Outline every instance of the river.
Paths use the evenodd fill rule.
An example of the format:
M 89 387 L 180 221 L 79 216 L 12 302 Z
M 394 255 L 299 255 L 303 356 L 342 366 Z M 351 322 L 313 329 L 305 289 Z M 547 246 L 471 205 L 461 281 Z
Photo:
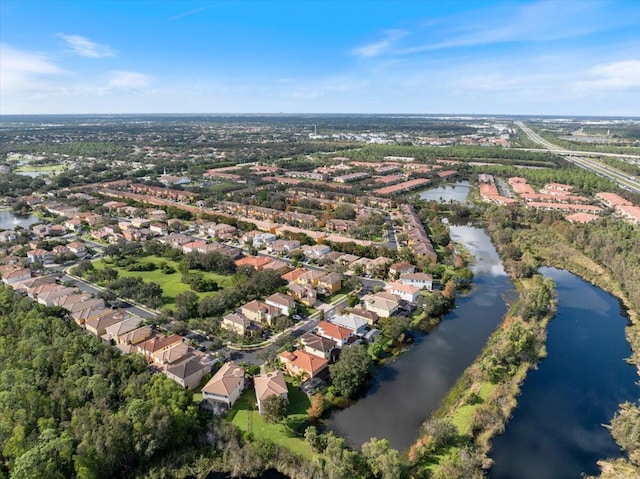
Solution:
M 487 234 L 481 229 L 468 226 L 451 226 L 451 238 L 461 244 L 477 258 L 472 266 L 474 282 L 470 292 L 456 299 L 456 307 L 430 334 L 418 336 L 412 348 L 398 357 L 395 361 L 381 367 L 376 372 L 367 395 L 349 408 L 334 412 L 329 419 L 328 427 L 344 438 L 349 446 L 358 447 L 373 437 L 387 439 L 391 447 L 405 451 L 417 438 L 420 426 L 438 406 L 441 401 L 459 377 L 481 351 L 490 335 L 501 321 L 508 308 L 502 296 L 514 294 L 514 289 Z
M 3 209 L 0 212 L 0 230 L 13 230 L 16 226 L 20 226 L 24 228 L 28 228 L 32 224 L 39 222 L 40 220 L 38 217 L 31 215 L 24 216 L 20 215 L 16 215 L 9 210 Z
M 495 463 L 489 474 L 490 479 L 562 479 L 579 478 L 583 472 L 591 475 L 599 473 L 596 460 L 607 457 L 620 457 L 621 453 L 608 431 L 601 425 L 609 423 L 621 401 L 636 401 L 640 394 L 636 369 L 624 361 L 632 354 L 623 332 L 628 320 L 616 298 L 566 271 L 543 267 L 540 272 L 556 281 L 559 301 L 557 315 L 548 325 L 547 356 L 536 370 L 530 372 L 523 384 L 517 407 L 503 434 L 495 439 L 491 455 Z
M 459 181 L 453 184 L 449 184 L 440 186 L 419 192 L 419 197 L 424 200 L 444 202 L 457 201 L 461 203 L 465 203 L 468 194 L 470 190 L 470 186 L 468 181 Z

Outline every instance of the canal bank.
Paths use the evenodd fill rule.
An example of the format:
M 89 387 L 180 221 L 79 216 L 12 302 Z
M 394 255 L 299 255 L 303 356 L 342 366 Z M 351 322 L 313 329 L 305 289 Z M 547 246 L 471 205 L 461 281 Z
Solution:
M 547 355 L 537 370 L 530 372 L 523 384 L 516 409 L 503 434 L 495 438 L 490 455 L 494 463 L 489 474 L 490 479 L 555 479 L 580 478 L 582 473 L 595 475 L 599 471 L 597 460 L 606 457 L 621 457 L 621 451 L 604 425 L 610 422 L 620 403 L 627 401 L 635 401 L 640 395 L 635 368 L 624 360 L 631 355 L 631 349 L 625 338 L 624 329 L 629 321 L 616 298 L 567 271 L 553 268 L 542 268 L 541 273 L 554 279 L 558 293 L 558 307 L 556 317 L 548 326 Z
M 421 425 L 437 407 L 462 373 L 477 356 L 508 310 L 504 297 L 515 298 L 515 291 L 488 236 L 482 229 L 469 226 L 451 226 L 451 237 L 474 256 L 475 262 L 471 267 L 474 274 L 474 283 L 469 293 L 456 299 L 456 308 L 444 318 L 429 334 L 417 336 L 415 345 L 396 359 L 380 368 L 373 379 L 367 395 L 348 408 L 333 412 L 328 421 L 328 427 L 346 440 L 349 446 L 358 447 L 373 437 L 387 439 L 391 447 L 402 451 L 408 449 L 418 436 Z

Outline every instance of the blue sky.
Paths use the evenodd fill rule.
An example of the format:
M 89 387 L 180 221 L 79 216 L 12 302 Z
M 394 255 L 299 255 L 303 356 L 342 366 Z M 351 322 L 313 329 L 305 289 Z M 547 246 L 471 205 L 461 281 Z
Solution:
M 640 2 L 580 0 L 496 2 L 486 1 L 277 1 L 107 1 L 1 0 L 0 5 L 0 114 L 63 113 L 445 113 L 596 115 L 640 115 Z

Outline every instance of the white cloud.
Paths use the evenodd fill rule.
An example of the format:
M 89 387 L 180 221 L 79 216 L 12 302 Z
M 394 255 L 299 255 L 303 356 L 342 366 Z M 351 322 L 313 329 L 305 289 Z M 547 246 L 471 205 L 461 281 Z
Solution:
M 142 73 L 122 70 L 115 70 L 110 72 L 110 79 L 107 88 L 108 90 L 123 89 L 128 90 L 143 89 L 149 86 L 151 81 L 151 77 Z
M 388 51 L 396 44 L 398 40 L 405 36 L 408 32 L 404 30 L 394 29 L 396 30 L 389 30 L 385 32 L 385 36 L 382 40 L 365 45 L 351 50 L 352 54 L 358 57 L 365 58 L 369 58 L 376 57 Z
M 174 20 L 200 13 L 210 9 L 214 7 L 212 6 L 206 6 L 194 9 L 175 15 L 168 18 L 170 20 Z
M 622 89 L 640 87 L 640 60 L 626 60 L 605 64 L 597 65 L 590 70 L 590 75 L 595 78 L 577 82 L 572 85 L 579 89 L 601 89 L 605 90 L 612 89 Z
M 60 33 L 58 36 L 63 39 L 72 52 L 80 56 L 93 58 L 112 57 L 116 56 L 116 52 L 110 47 L 106 45 L 96 43 L 80 35 L 68 35 Z
M 5 44 L 0 44 L 0 88 L 5 92 L 11 92 L 29 90 L 35 89 L 40 81 L 45 78 L 65 73 L 65 70 L 61 68 L 48 59 L 46 55 L 38 52 L 31 52 L 17 49 Z

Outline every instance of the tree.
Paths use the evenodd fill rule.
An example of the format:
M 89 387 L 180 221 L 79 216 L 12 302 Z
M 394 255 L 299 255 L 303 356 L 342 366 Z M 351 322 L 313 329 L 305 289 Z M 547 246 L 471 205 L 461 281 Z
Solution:
M 339 395 L 348 398 L 352 398 L 363 389 L 367 382 L 373 366 L 373 362 L 367 351 L 366 347 L 362 345 L 354 345 L 343 349 L 340 359 L 337 363 L 330 365 L 330 372 L 332 383 Z
M 287 416 L 288 404 L 288 400 L 282 396 L 275 394 L 265 399 L 262 404 L 263 413 L 266 420 L 271 423 L 276 423 L 281 421 Z
M 322 415 L 324 411 L 324 396 L 320 393 L 315 393 L 311 398 L 311 402 L 310 406 L 307 410 L 307 414 L 309 415 L 311 419 L 319 419 Z
M 196 317 L 198 313 L 199 299 L 197 295 L 191 291 L 186 291 L 176 295 L 175 301 L 176 309 L 176 319 L 181 320 L 185 320 L 191 318 Z
M 361 448 L 364 457 L 371 471 L 375 478 L 384 479 L 398 479 L 401 475 L 401 465 L 398 451 L 390 448 L 387 439 L 382 439 L 373 438 L 368 442 L 364 443 Z

